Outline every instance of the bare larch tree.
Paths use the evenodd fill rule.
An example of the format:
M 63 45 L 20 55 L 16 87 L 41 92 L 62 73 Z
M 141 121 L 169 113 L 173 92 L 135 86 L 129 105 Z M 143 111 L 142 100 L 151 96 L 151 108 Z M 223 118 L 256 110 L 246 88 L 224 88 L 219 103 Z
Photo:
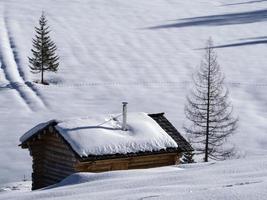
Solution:
M 40 16 L 39 25 L 39 27 L 35 27 L 36 35 L 35 34 L 35 39 L 33 39 L 33 49 L 31 49 L 33 55 L 29 60 L 30 65 L 29 66 L 32 72 L 35 73 L 41 73 L 41 83 L 45 85 L 44 78 L 44 72 L 46 71 L 50 71 L 55 72 L 58 70 L 59 62 L 58 63 L 59 58 L 56 54 L 55 52 L 57 48 L 55 44 L 51 39 L 49 35 L 50 31 L 48 26 L 47 25 L 47 21 L 43 11 L 41 18 Z
M 185 130 L 189 136 L 197 154 L 204 154 L 204 161 L 207 162 L 209 158 L 216 160 L 223 160 L 233 155 L 234 147 L 225 147 L 224 143 L 225 143 L 230 135 L 234 133 L 237 127 L 237 118 L 232 115 L 233 108 L 228 99 L 229 91 L 224 85 L 224 76 L 217 61 L 217 56 L 214 50 L 211 37 L 207 42 L 204 59 L 202 61 L 199 69 L 193 76 L 193 86 L 187 98 L 187 103 L 185 107 L 185 112 L 188 122 L 184 127 Z

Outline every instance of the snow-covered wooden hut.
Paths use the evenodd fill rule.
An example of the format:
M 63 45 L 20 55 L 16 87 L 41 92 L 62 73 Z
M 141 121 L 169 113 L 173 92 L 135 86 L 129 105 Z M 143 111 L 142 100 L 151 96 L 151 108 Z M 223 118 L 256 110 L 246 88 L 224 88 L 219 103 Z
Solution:
M 156 167 L 177 164 L 183 152 L 192 150 L 192 148 L 171 123 L 164 117 L 164 113 L 155 114 L 137 113 L 129 113 L 127 116 L 127 126 L 123 127 L 126 120 L 121 115 L 99 116 L 92 118 L 76 118 L 65 120 L 52 120 L 38 125 L 27 132 L 20 139 L 22 148 L 28 148 L 33 159 L 32 188 L 33 190 L 54 184 L 60 181 L 69 175 L 78 172 L 100 172 L 112 170 L 118 170 L 135 169 Z

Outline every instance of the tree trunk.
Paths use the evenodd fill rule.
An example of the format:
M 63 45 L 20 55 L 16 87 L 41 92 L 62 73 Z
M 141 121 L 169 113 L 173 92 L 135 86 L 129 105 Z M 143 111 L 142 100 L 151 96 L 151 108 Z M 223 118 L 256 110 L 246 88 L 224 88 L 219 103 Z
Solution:
M 44 45 L 43 44 L 44 38 L 43 31 L 43 27 L 41 27 L 42 33 L 41 37 L 42 39 L 41 55 L 41 63 L 42 61 L 41 66 L 41 84 L 44 84 L 44 66 L 43 53 L 43 49 L 44 51 L 43 47 Z
M 209 142 L 209 123 L 210 101 L 210 69 L 211 65 L 210 58 L 211 60 L 210 55 L 210 49 L 208 49 L 208 86 L 207 97 L 208 101 L 207 104 L 207 113 L 206 130 L 206 138 L 205 151 L 205 155 L 204 162 L 208 162 L 208 152 L 209 154 L 208 150 L 209 144 L 208 146 Z
M 43 68 L 42 66 L 41 75 L 41 83 L 44 84 L 44 73 Z

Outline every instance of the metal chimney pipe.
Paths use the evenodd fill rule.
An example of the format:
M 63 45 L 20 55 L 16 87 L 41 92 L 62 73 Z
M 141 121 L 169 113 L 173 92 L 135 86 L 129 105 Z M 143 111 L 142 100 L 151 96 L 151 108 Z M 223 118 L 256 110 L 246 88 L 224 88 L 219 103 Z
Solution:
M 125 102 L 122 102 L 123 106 L 123 118 L 122 129 L 123 131 L 127 131 L 127 104 L 129 103 Z

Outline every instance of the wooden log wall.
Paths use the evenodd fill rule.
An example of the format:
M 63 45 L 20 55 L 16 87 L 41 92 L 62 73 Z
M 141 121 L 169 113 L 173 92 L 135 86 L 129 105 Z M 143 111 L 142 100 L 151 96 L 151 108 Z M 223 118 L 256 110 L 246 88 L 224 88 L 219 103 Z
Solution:
M 48 186 L 59 182 L 66 177 L 74 173 L 75 173 L 74 166 L 77 160 L 74 154 L 68 145 L 66 145 L 62 138 L 58 136 L 54 128 L 50 128 L 46 130 L 36 138 L 31 141 L 29 147 L 33 159 L 32 188 L 33 190 Z
M 75 166 L 75 170 L 81 172 L 101 172 L 113 170 L 117 170 L 136 169 L 141 169 L 171 165 L 178 164 L 181 155 L 177 153 L 165 153 L 163 154 L 158 154 L 142 156 L 139 156 L 114 159 L 104 160 L 93 161 L 83 162 L 78 162 Z

